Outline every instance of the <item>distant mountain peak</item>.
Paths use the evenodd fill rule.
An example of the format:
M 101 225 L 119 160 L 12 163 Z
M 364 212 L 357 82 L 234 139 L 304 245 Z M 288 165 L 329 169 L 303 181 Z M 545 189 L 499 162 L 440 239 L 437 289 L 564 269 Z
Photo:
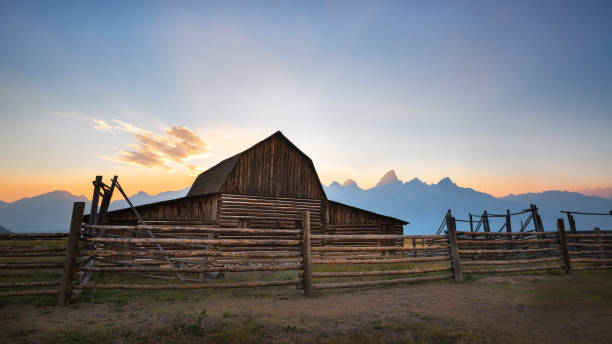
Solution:
M 71 200 L 78 199 L 79 201 L 83 200 L 84 201 L 88 201 L 86 197 L 82 195 L 81 196 L 75 195 L 67 191 L 61 190 L 56 190 L 42 194 L 36 196 L 23 198 L 17 201 L 10 203 L 11 204 L 16 204 L 24 202 L 28 202 L 35 201 L 43 199 L 45 200 L 49 199 L 60 200 Z
M 416 177 L 414 178 L 409 181 L 405 182 L 405 184 L 424 184 L 424 182 L 423 182 L 418 178 Z
M 442 179 L 436 184 L 439 186 L 448 186 L 457 185 L 448 177 L 446 177 Z
M 394 170 L 390 170 L 383 176 L 377 184 L 376 187 L 389 185 L 398 183 L 402 183 L 401 182 L 396 175 Z
M 334 182 L 330 183 L 328 187 L 341 187 L 341 184 L 337 181 L 332 181 Z
M 344 187 L 353 186 L 353 185 L 357 186 L 357 183 L 353 180 L 349 178 L 350 179 L 348 179 L 341 185 Z

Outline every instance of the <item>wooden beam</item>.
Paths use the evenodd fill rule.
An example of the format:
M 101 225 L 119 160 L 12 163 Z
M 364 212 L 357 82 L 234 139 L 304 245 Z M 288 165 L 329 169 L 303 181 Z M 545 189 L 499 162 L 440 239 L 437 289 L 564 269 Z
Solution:
M 565 229 L 563 219 L 559 218 L 557 220 L 558 238 L 560 246 L 561 254 L 563 260 L 565 273 L 568 274 L 571 272 L 571 262 L 567 244 Z
M 310 213 L 307 211 L 303 213 L 302 222 L 302 227 L 303 237 L 302 241 L 303 263 L 303 288 L 305 296 L 311 296 L 312 292 L 312 277 L 311 244 L 310 219 Z
M 79 246 L 79 240 L 84 211 L 85 203 L 83 202 L 75 202 L 73 205 L 73 209 L 70 228 L 70 232 L 65 259 L 63 274 L 59 291 L 58 304 L 60 306 L 64 306 L 68 305 L 72 290 L 73 284 L 73 275 L 75 271 L 76 263 L 76 258 L 78 254 Z
M 446 215 L 447 231 L 449 242 L 449 249 L 451 261 L 451 265 L 455 281 L 459 283 L 463 282 L 463 277 L 462 277 L 460 257 L 459 257 L 457 240 L 456 231 L 456 225 L 455 218 L 450 215 Z

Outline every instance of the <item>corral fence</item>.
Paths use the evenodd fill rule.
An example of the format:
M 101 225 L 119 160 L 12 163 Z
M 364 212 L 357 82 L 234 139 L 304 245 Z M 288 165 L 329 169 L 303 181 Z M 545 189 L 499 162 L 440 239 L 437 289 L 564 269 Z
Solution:
M 457 232 L 455 218 L 448 214 L 445 219 L 447 231 L 438 235 L 331 234 L 311 234 L 309 212 L 304 213 L 299 229 L 275 229 L 227 228 L 195 223 L 185 224 L 161 221 L 145 225 L 91 225 L 83 223 L 84 203 L 78 202 L 74 205 L 69 234 L 5 234 L 0 236 L 0 254 L 12 261 L 0 264 L 0 269 L 15 269 L 32 278 L 43 269 L 50 269 L 57 276 L 55 280 L 2 283 L 0 296 L 58 294 L 58 305 L 69 304 L 70 296 L 84 289 L 162 290 L 167 289 L 215 289 L 278 286 L 295 286 L 309 296 L 314 290 L 361 287 L 438 280 L 452 280 L 462 283 L 465 274 L 483 274 L 551 270 L 560 270 L 568 274 L 573 270 L 612 269 L 612 234 L 598 230 L 565 232 L 563 219 L 558 219 L 557 231 L 519 232 Z M 262 280 L 247 279 L 236 282 L 211 281 L 220 274 L 253 274 Z M 290 271 L 289 278 L 272 280 L 261 277 L 257 273 Z M 101 283 L 106 279 L 97 277 L 108 273 L 117 274 L 123 283 Z M 158 280 L 156 284 L 142 284 L 142 279 L 129 279 L 134 275 Z M 55 289 L 25 289 L 35 287 L 50 287 L 60 285 Z M 44 240 L 53 241 L 53 245 L 40 244 Z
M 52 295 L 60 293 L 58 288 L 63 271 L 68 233 L 15 234 L 0 234 L 0 270 L 5 278 L 0 284 L 0 289 L 10 291 L 0 291 L 0 296 Z

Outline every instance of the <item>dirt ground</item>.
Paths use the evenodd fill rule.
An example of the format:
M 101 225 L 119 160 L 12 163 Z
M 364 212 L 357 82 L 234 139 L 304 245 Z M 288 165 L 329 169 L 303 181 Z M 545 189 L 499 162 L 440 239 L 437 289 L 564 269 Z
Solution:
M 609 273 L 605 276 L 575 274 L 567 276 L 535 275 L 487 277 L 461 284 L 446 282 L 355 290 L 317 291 L 313 297 L 307 298 L 288 288 L 275 288 L 267 295 L 206 297 L 184 301 L 138 301 L 123 303 L 76 303 L 66 308 L 11 305 L 0 308 L 1 333 L 0 342 L 92 342 L 51 335 L 67 329 L 85 333 L 97 329 L 101 331 L 101 342 L 116 342 L 147 341 L 140 337 L 125 335 L 126 328 L 132 333 L 145 333 L 179 322 L 216 323 L 225 319 L 240 321 L 255 320 L 262 331 L 256 336 L 243 338 L 233 342 L 325 342 L 327 338 L 346 338 L 335 342 L 467 342 L 586 343 L 609 343 L 612 337 L 612 297 Z M 435 335 L 420 336 L 414 332 L 419 326 L 434 327 L 444 339 L 438 340 Z M 444 334 L 454 332 L 459 335 L 446 338 Z

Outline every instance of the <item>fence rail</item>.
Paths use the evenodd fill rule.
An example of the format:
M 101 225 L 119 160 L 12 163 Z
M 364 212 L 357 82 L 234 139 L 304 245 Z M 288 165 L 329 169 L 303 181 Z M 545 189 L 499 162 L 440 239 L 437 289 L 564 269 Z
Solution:
M 15 279 L 20 278 L 29 279 L 33 276 L 40 278 L 46 277 L 50 280 L 22 281 L 0 283 L 0 288 L 9 290 L 0 291 L 0 296 L 54 295 L 58 294 L 62 269 L 64 265 L 63 258 L 66 253 L 66 242 L 68 237 L 67 233 L 16 234 L 15 234 L 0 234 L 0 256 L 3 260 L 0 264 L 0 270 L 6 278 Z M 57 287 L 52 290 L 47 287 Z M 38 289 L 42 287 L 46 289 Z
M 484 274 L 552 270 L 596 270 L 612 268 L 612 235 L 596 228 L 592 231 L 571 231 L 566 234 L 563 219 L 558 220 L 557 231 L 517 232 L 479 232 L 457 231 L 455 218 L 448 213 L 444 221 L 447 231 L 438 235 L 342 234 L 311 234 L 309 213 L 304 211 L 301 229 L 268 228 L 264 229 L 219 227 L 193 222 L 183 224 L 159 221 L 146 225 L 83 225 L 84 204 L 78 202 L 74 205 L 69 233 L 23 234 L 0 234 L 0 270 L 31 279 L 15 282 L 0 283 L 0 296 L 58 295 L 58 305 L 67 305 L 72 294 L 88 289 L 156 290 L 249 288 L 254 287 L 295 286 L 309 296 L 315 290 L 350 288 L 453 279 L 462 283 L 465 274 Z M 291 271 L 287 280 L 265 280 L 212 283 L 213 274 L 236 274 L 258 272 L 278 272 Z M 104 283 L 104 274 L 125 274 L 169 281 L 161 284 Z M 30 280 L 42 271 L 54 277 L 48 280 Z

